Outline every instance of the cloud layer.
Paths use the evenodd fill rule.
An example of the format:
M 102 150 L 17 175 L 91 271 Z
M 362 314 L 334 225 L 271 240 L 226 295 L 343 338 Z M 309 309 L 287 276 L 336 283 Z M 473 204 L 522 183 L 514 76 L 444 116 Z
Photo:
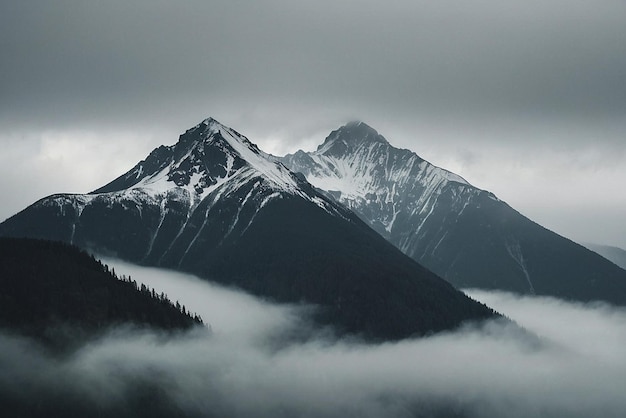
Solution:
M 127 274 L 167 292 L 172 300 L 179 300 L 202 315 L 215 332 L 209 336 L 196 332 L 170 339 L 145 331 L 118 330 L 61 361 L 51 359 L 20 339 L 4 336 L 0 339 L 2 370 L 0 385 L 5 393 L 19 387 L 24 396 L 33 395 L 27 388 L 43 393 L 54 391 L 81 398 L 98 405 L 125 401 L 125 391 L 132 382 L 139 380 L 152 382 L 186 413 L 199 416 L 267 417 L 295 416 L 308 417 L 394 417 L 458 415 L 472 417 L 554 417 L 623 416 L 626 406 L 623 392 L 626 385 L 626 359 L 624 355 L 626 310 L 605 305 L 574 304 L 550 298 L 520 297 L 505 293 L 473 291 L 469 294 L 511 317 L 529 332 L 504 322 L 493 322 L 423 339 L 376 345 L 331 338 L 325 333 L 303 340 L 284 337 L 307 325 L 305 310 L 292 306 L 278 306 L 180 274 L 115 263 L 118 274 Z
M 134 165 L 158 145 L 173 143 L 180 133 L 210 115 L 248 135 L 266 151 L 280 154 L 316 147 L 331 130 L 352 119 L 362 119 L 388 137 L 394 145 L 412 149 L 426 159 L 453 170 L 478 187 L 488 189 L 534 220 L 575 240 L 626 247 L 626 229 L 620 227 L 626 201 L 620 187 L 626 180 L 626 85 L 625 2 L 610 0 L 559 0 L 443 2 L 394 0 L 383 3 L 367 0 L 296 2 L 286 0 L 232 1 L 224 0 L 175 2 L 160 0 L 86 2 L 77 0 L 33 1 L 5 0 L 0 5 L 0 143 L 8 150 L 0 155 L 0 194 L 6 196 L 0 214 L 2 220 L 44 195 L 62 191 L 85 192 L 100 187 Z M 48 146 L 56 143 L 64 158 L 49 159 Z
M 38 0 L 29 2 L 7 1 L 2 4 L 3 98 L 1 114 L 20 117 L 28 123 L 33 115 L 52 123 L 101 123 L 105 121 L 150 118 L 149 114 L 169 114 L 178 121 L 190 109 L 198 109 L 185 126 L 199 119 L 207 110 L 239 104 L 245 113 L 297 104 L 304 108 L 324 104 L 347 111 L 351 108 L 393 114 L 400 109 L 447 115 L 508 114 L 553 117 L 557 115 L 623 115 L 626 103 L 622 80 L 626 66 L 623 42 L 623 3 L 612 1 L 593 2 L 556 0 L 517 3 L 488 0 L 454 4 L 396 0 L 384 4 L 368 0 L 328 1 L 295 4 L 285 0 L 265 0 L 253 4 L 227 1 L 173 3 L 166 1 L 88 3 L 72 0 L 63 0 L 52 5 Z

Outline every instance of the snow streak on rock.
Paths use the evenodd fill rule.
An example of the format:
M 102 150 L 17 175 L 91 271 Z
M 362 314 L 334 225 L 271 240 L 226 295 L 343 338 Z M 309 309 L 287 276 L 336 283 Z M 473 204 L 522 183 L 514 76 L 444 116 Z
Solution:
M 418 259 L 421 251 L 421 231 L 428 223 L 439 204 L 441 194 L 453 193 L 460 207 L 465 208 L 477 190 L 461 177 L 431 164 L 410 151 L 395 148 L 373 129 L 363 122 L 353 122 L 331 133 L 316 151 L 308 153 L 301 151 L 286 156 L 281 159 L 291 170 L 303 173 L 308 181 L 316 187 L 323 190 L 358 214 L 377 231 L 409 255 Z M 446 232 L 442 230 L 436 241 L 440 244 L 445 238 Z
M 262 151 L 244 136 L 209 117 L 183 134 L 175 145 L 158 147 L 145 159 L 119 178 L 87 195 L 55 195 L 41 200 L 35 205 L 51 208 L 70 220 L 68 239 L 72 244 L 83 223 L 96 206 L 135 214 L 137 221 L 149 229 L 141 259 L 145 261 L 155 257 L 158 264 L 172 255 L 172 251 L 182 245 L 185 249 L 177 257 L 176 265 L 180 266 L 206 231 L 216 225 L 226 225 L 218 240 L 219 244 L 230 237 L 241 236 L 246 232 L 260 211 L 274 200 L 289 196 L 308 201 L 331 215 L 347 219 L 346 211 L 330 199 L 316 191 L 304 180 L 293 173 L 282 163 Z M 237 205 L 232 212 L 223 205 Z M 161 249 L 156 250 L 155 245 L 160 242 Z

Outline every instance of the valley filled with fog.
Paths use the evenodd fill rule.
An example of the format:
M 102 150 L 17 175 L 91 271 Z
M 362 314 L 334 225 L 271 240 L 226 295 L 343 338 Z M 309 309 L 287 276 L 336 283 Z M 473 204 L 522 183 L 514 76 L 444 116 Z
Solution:
M 202 316 L 210 331 L 199 329 L 171 336 L 133 328 L 119 328 L 63 358 L 52 357 L 30 341 L 8 335 L 0 335 L 2 390 L 26 398 L 47 393 L 78 398 L 95 405 L 124 404 L 126 389 L 136 381 L 149 381 L 187 416 L 276 417 L 380 417 L 439 416 L 498 417 L 621 416 L 626 407 L 626 359 L 622 353 L 626 342 L 626 310 L 603 304 L 570 303 L 553 298 L 518 296 L 507 293 L 470 290 L 466 293 L 514 320 L 520 326 L 501 320 L 420 339 L 372 345 L 355 339 L 339 339 L 329 330 L 314 330 L 308 318 L 314 307 L 275 304 L 180 273 L 136 266 L 110 259 L 104 261 L 118 272 L 166 294 Z

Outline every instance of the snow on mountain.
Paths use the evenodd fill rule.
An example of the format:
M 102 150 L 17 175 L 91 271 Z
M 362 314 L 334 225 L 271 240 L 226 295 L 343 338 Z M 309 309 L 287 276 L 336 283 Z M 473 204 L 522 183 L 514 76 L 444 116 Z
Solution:
M 473 196 L 482 192 L 472 186 L 462 177 L 428 163 L 413 152 L 392 147 L 384 137 L 363 122 L 352 122 L 331 133 L 316 151 L 308 153 L 300 151 L 279 159 L 294 171 L 301 172 L 311 184 L 320 189 L 326 191 L 337 200 L 363 217 L 374 229 L 393 242 L 408 255 L 415 256 L 417 249 L 416 237 L 439 205 L 441 197 L 447 190 L 456 197 L 460 215 Z M 414 227 L 410 234 L 406 233 L 407 223 Z
M 116 191 L 115 188 L 121 188 L 122 196 L 131 197 L 138 192 L 154 198 L 172 193 L 180 194 L 190 199 L 191 208 L 216 191 L 215 200 L 237 190 L 244 184 L 254 178 L 262 179 L 264 188 L 301 197 L 314 203 L 326 210 L 334 211 L 334 207 L 328 205 L 326 201 L 317 196 L 312 196 L 302 190 L 302 181 L 282 164 L 273 160 L 245 137 L 234 130 L 221 124 L 212 118 L 208 118 L 186 132 L 176 145 L 158 148 L 146 160 L 141 162 L 123 177 L 124 182 L 115 181 L 93 192 L 95 194 Z M 269 194 L 268 199 L 277 198 L 280 194 Z
M 362 122 L 352 122 L 332 132 L 314 152 L 299 151 L 278 159 L 292 170 L 303 174 L 310 183 L 352 210 L 381 235 L 403 252 L 458 287 L 494 288 L 525 293 L 545 294 L 582 300 L 602 299 L 626 304 L 626 273 L 580 246 L 532 222 L 487 191 L 474 187 L 461 177 L 429 163 L 410 150 L 395 148 L 375 130 Z
M 354 216 L 349 212 L 315 190 L 304 180 L 262 151 L 244 136 L 209 117 L 183 134 L 175 145 L 159 147 L 125 174 L 87 195 L 54 195 L 36 202 L 32 208 L 58 213 L 62 218 L 53 235 L 60 234 L 62 239 L 74 243 L 91 245 L 93 231 L 98 231 L 98 247 L 102 250 L 118 253 L 121 245 L 127 248 L 130 258 L 143 261 L 181 265 L 208 232 L 219 242 L 241 236 L 250 227 L 259 212 L 271 202 L 289 197 L 300 199 L 314 204 L 329 214 L 348 220 Z M 121 240 L 107 235 L 100 222 L 102 216 L 119 219 L 120 225 L 126 225 L 125 239 Z M 129 221 L 131 213 L 135 220 Z
M 379 340 L 404 338 L 454 328 L 466 321 L 495 317 L 492 310 L 470 299 L 446 282 L 407 257 L 373 231 L 352 212 L 317 190 L 300 175 L 296 175 L 275 159 L 261 151 L 245 137 L 211 119 L 207 119 L 180 136 L 176 145 L 159 147 L 125 174 L 87 195 L 55 195 L 42 199 L 0 224 L 0 236 L 29 237 L 65 241 L 101 253 L 144 264 L 182 270 L 280 302 L 312 304 L 321 307 L 315 318 L 318 322 L 335 326 L 337 330 Z

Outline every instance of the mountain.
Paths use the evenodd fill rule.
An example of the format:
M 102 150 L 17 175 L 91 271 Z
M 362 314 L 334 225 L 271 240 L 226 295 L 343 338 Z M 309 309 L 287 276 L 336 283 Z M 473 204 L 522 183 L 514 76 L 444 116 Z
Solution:
M 352 210 L 381 235 L 406 254 L 459 288 L 474 287 L 546 295 L 585 301 L 598 299 L 620 304 L 626 304 L 626 272 L 589 250 L 540 226 L 522 215 L 491 193 L 473 186 L 460 176 L 430 164 L 410 150 L 395 148 L 373 128 L 362 122 L 353 122 L 333 131 L 314 152 L 299 151 L 278 159 L 292 170 L 303 174 L 310 183 Z
M 175 145 L 159 147 L 127 173 L 87 195 L 58 194 L 42 199 L 0 224 L 0 236 L 23 236 L 59 240 L 142 264 L 179 269 L 280 302 L 315 304 L 320 307 L 315 318 L 322 324 L 332 324 L 341 332 L 355 334 L 374 340 L 398 339 L 453 328 L 466 321 L 494 317 L 492 310 L 472 300 L 392 246 L 351 212 L 316 190 L 300 175 L 296 175 L 237 132 L 212 119 L 207 119 L 184 133 Z
M 599 254 L 610 261 L 614 263 L 623 269 L 626 269 L 626 250 L 618 247 L 588 243 L 582 244 L 589 249 Z
M 116 385 L 115 401 L 105 401 L 99 378 L 91 374 L 98 368 L 83 351 L 102 345 L 112 327 L 123 325 L 127 331 L 151 330 L 157 332 L 160 337 L 178 337 L 179 332 L 202 324 L 201 320 L 186 313 L 172 304 L 164 295 L 158 295 L 126 278 L 118 278 L 104 265 L 77 247 L 58 242 L 13 238 L 0 238 L 0 391 L 0 401 L 3 416 L 31 418 L 58 417 L 153 417 L 158 416 L 187 417 L 158 384 L 161 377 L 156 370 L 144 379 L 128 377 L 132 372 L 119 368 L 119 363 L 113 362 L 107 369 Z M 123 347 L 117 346 L 112 354 L 118 358 L 125 356 Z M 144 333 L 133 334 L 139 340 Z
M 18 238 L 0 238 L 0 329 L 32 337 L 56 348 L 78 344 L 88 337 L 95 336 L 111 326 L 131 323 L 135 325 L 167 330 L 183 330 L 203 323 L 198 317 L 193 317 L 172 304 L 165 295 L 157 295 L 143 286 L 139 288 L 129 279 L 120 279 L 104 265 L 77 247 L 58 242 Z

